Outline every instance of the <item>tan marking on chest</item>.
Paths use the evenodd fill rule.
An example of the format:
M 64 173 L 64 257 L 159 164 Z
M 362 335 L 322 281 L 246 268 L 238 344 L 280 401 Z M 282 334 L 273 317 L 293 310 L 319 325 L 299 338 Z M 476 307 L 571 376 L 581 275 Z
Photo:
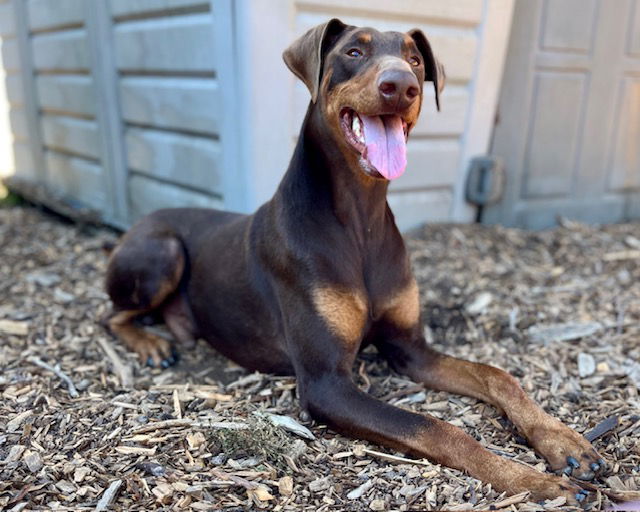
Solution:
M 416 281 L 413 278 L 408 285 L 392 296 L 386 307 L 385 318 L 397 326 L 404 329 L 408 329 L 415 326 L 419 321 L 420 315 L 419 292 Z
M 313 295 L 313 301 L 315 308 L 332 332 L 346 342 L 355 342 L 361 337 L 366 322 L 367 306 L 364 296 L 358 291 L 347 290 L 329 286 L 314 288 Z

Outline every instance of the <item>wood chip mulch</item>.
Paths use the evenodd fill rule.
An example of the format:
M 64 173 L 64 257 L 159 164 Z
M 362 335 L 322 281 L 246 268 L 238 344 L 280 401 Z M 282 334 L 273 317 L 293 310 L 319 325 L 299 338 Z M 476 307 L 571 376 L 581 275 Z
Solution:
M 299 409 L 294 379 L 247 373 L 218 355 L 203 342 L 184 355 L 178 367 L 163 371 L 145 368 L 98 324 L 110 306 L 101 286 L 106 262 L 103 245 L 117 240 L 112 231 L 73 225 L 30 208 L 0 209 L 0 510 L 17 511 L 40 510 L 300 510 L 317 512 L 339 510 L 571 510 L 560 500 L 532 504 L 525 494 L 509 498 L 463 473 L 420 460 L 412 460 L 365 442 L 347 439 L 312 421 Z M 453 355 L 500 366 L 518 377 L 527 391 L 549 412 L 591 439 L 610 465 L 610 473 L 594 490 L 594 510 L 607 509 L 613 501 L 640 500 L 640 397 L 640 223 L 592 227 L 565 221 L 556 230 L 527 232 L 502 227 L 433 225 L 412 234 L 408 241 L 421 291 L 427 336 L 437 348 Z M 430 414 L 459 426 L 497 453 L 544 471 L 546 466 L 493 408 L 468 398 L 430 391 L 394 373 L 368 349 L 359 358 L 354 371 L 359 385 L 373 395 L 401 407 Z

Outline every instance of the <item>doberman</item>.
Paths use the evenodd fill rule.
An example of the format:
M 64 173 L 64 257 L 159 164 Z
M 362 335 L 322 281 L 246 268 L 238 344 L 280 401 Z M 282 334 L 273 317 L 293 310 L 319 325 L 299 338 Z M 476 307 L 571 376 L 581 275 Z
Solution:
M 423 334 L 418 291 L 404 243 L 385 198 L 390 181 L 403 173 L 406 163 L 406 141 L 420 113 L 424 81 L 433 82 L 438 109 L 445 74 L 421 30 L 399 33 L 349 26 L 334 18 L 302 35 L 283 54 L 286 65 L 309 88 L 311 99 L 291 162 L 273 198 L 251 215 L 190 208 L 160 210 L 140 220 L 125 236 L 110 257 L 106 285 L 115 309 L 108 322 L 111 331 L 148 363 L 167 367 L 175 361 L 170 343 L 141 329 L 134 320 L 150 312 L 160 313 L 177 340 L 192 346 L 194 338 L 203 337 L 221 353 L 250 370 L 296 375 L 299 402 L 313 417 L 346 435 L 375 442 L 461 470 L 510 494 L 528 490 L 536 500 L 564 496 L 570 504 L 584 503 L 588 494 L 568 478 L 535 470 L 490 452 L 463 431 L 443 421 L 386 404 L 359 390 L 350 376 L 359 349 L 373 343 L 393 368 L 430 388 L 474 397 L 489 403 L 505 414 L 553 470 L 588 481 L 605 469 L 605 462 L 584 438 L 543 411 L 525 393 L 513 377 L 499 369 L 446 356 L 428 347 Z

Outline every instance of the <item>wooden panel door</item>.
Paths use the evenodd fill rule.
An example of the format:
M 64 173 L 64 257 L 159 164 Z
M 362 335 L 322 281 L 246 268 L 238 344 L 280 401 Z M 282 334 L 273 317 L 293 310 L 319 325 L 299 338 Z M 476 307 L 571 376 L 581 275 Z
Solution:
M 640 216 L 640 0 L 621 0 L 614 2 L 599 0 L 521 0 L 517 2 L 492 152 L 504 158 L 507 171 L 507 186 L 503 200 L 485 213 L 484 221 L 534 228 L 552 226 L 560 215 L 588 222 L 612 222 Z

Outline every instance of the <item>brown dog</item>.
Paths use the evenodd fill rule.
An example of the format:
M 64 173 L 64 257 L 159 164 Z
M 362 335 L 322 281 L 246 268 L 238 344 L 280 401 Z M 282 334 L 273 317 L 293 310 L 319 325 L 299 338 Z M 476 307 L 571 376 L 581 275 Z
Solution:
M 283 53 L 286 64 L 309 88 L 312 99 L 289 167 L 273 199 L 251 216 L 201 209 L 173 209 L 154 212 L 131 229 L 111 256 L 106 287 L 115 307 L 108 326 L 121 340 L 151 364 L 169 366 L 175 360 L 169 343 L 134 325 L 136 316 L 159 311 L 177 340 L 189 343 L 201 336 L 223 354 L 251 370 L 297 375 L 299 400 L 312 416 L 346 435 L 369 440 L 464 471 L 510 494 L 529 490 L 536 499 L 565 496 L 570 503 L 584 502 L 587 492 L 561 476 L 541 473 L 493 454 L 461 430 L 435 418 L 414 413 L 385 404 L 360 391 L 350 376 L 358 350 L 372 342 L 398 371 L 431 388 L 471 396 L 490 403 L 507 415 L 540 455 L 548 460 L 552 468 L 588 481 L 604 469 L 604 461 L 584 438 L 544 412 L 526 395 L 513 377 L 496 368 L 448 357 L 429 348 L 424 339 L 417 288 L 402 238 L 385 199 L 389 181 L 402 173 L 406 164 L 406 140 L 420 112 L 424 80 L 433 82 L 437 104 L 445 76 L 424 34 L 417 29 L 405 34 L 348 26 L 335 19 L 308 32 Z

